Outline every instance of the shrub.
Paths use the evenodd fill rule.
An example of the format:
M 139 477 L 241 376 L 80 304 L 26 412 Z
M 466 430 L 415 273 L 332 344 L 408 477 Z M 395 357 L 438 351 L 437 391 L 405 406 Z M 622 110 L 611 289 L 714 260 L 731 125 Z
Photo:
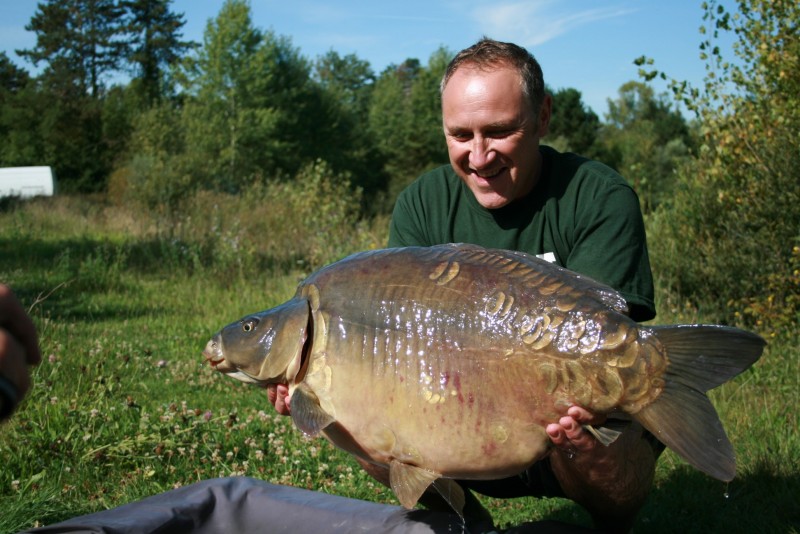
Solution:
M 711 318 L 731 322 L 740 322 L 772 332 L 796 322 L 800 313 L 800 186 L 797 171 L 800 167 L 800 85 L 800 43 L 796 38 L 796 25 L 800 17 L 800 5 L 795 2 L 772 2 L 768 0 L 739 0 L 739 13 L 731 15 L 715 2 L 707 3 L 706 17 L 717 35 L 719 31 L 735 31 L 739 40 L 734 47 L 741 61 L 735 65 L 724 61 L 719 50 L 710 39 L 701 46 L 707 53 L 711 64 L 704 92 L 673 82 L 674 91 L 701 118 L 703 139 L 699 155 L 680 170 L 678 189 L 668 206 L 655 215 L 649 238 L 656 272 L 668 288 L 695 307 L 713 311 Z

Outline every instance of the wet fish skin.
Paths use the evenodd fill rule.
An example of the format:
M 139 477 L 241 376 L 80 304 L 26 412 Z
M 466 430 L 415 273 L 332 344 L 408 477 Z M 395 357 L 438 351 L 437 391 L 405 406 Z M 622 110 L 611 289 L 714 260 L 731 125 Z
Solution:
M 711 325 L 644 327 L 627 318 L 625 300 L 611 288 L 523 253 L 485 249 L 472 245 L 445 245 L 426 248 L 389 249 L 356 254 L 318 271 L 302 282 L 295 297 L 280 307 L 252 315 L 224 328 L 206 346 L 205 357 L 221 371 L 248 382 L 289 384 L 294 424 L 309 434 L 323 433 L 337 446 L 368 461 L 391 467 L 394 491 L 405 506 L 411 506 L 431 482 L 442 479 L 499 478 L 519 472 L 544 455 L 551 444 L 543 428 L 557 419 L 563 406 L 577 403 L 596 413 L 622 412 L 638 421 L 697 468 L 725 481 L 735 474 L 734 453 L 713 407 L 703 393 L 743 371 L 759 358 L 765 342 L 758 336 L 741 330 Z

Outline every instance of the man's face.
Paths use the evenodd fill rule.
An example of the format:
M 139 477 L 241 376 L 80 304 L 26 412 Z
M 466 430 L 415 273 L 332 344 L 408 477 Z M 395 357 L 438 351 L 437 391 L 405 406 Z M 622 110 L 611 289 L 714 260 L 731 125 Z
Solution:
M 487 72 L 465 64 L 451 76 L 442 94 L 443 125 L 451 164 L 484 208 L 496 209 L 524 196 L 532 190 L 538 179 L 540 169 L 539 138 L 546 134 L 550 115 L 550 100 L 547 96 L 540 113 L 536 114 L 527 98 L 523 96 L 520 76 L 514 69 L 502 66 Z

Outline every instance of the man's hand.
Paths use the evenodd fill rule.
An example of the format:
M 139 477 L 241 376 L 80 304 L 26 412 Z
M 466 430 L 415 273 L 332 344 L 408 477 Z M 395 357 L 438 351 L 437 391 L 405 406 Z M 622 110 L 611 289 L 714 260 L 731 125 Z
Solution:
M 24 396 L 30 387 L 29 366 L 39 364 L 41 357 L 35 326 L 11 289 L 7 286 L 0 284 L 0 382 L 0 419 L 11 415 L 17 404 Z
M 267 392 L 269 401 L 275 408 L 278 413 L 282 415 L 290 415 L 290 403 L 288 386 L 284 384 L 271 384 L 267 386 Z
M 569 454 L 589 453 L 599 446 L 602 447 L 593 436 L 581 427 L 587 424 L 594 425 L 603 424 L 605 416 L 597 416 L 585 409 L 578 406 L 570 406 L 565 415 L 560 418 L 558 423 L 549 424 L 546 428 L 546 432 L 555 446 Z

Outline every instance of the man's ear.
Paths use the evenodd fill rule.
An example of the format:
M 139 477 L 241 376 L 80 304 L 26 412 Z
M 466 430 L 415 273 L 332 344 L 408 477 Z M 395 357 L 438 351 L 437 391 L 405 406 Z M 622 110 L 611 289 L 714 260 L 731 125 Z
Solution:
M 552 100 L 551 95 L 545 94 L 544 98 L 537 117 L 538 137 L 541 138 L 547 135 L 549 128 L 549 123 L 551 118 L 552 108 Z

